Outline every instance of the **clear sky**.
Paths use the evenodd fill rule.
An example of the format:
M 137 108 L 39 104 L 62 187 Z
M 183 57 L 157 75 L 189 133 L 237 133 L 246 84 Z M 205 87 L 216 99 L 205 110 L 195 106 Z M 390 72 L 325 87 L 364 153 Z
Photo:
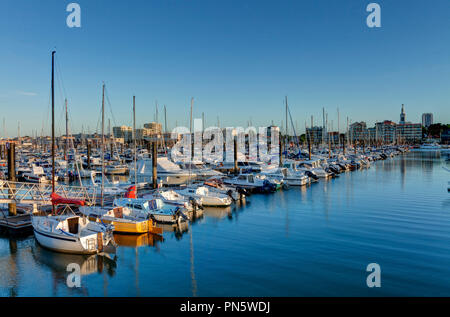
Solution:
M 381 28 L 371 29 L 366 26 L 366 7 L 371 1 L 353 0 L 264 1 L 260 0 L 163 0 L 127 1 L 77 0 L 81 7 L 81 28 L 67 28 L 66 23 L 66 6 L 72 1 L 54 0 L 38 1 L 0 0 L 0 135 L 3 135 L 3 118 L 5 118 L 8 137 L 16 135 L 19 120 L 22 135 L 49 130 L 51 51 L 56 47 L 58 71 L 56 105 L 57 132 L 63 132 L 63 98 L 68 97 L 72 132 L 95 131 L 99 127 L 102 81 L 106 83 L 109 102 L 107 113 L 112 125 L 131 124 L 132 95 L 136 94 L 137 126 L 153 120 L 157 100 L 162 120 L 162 105 L 166 104 L 169 127 L 189 124 L 190 97 L 195 97 L 194 114 L 198 119 L 204 111 L 208 127 L 216 123 L 219 115 L 221 126 L 246 126 L 249 120 L 256 126 L 269 124 L 272 120 L 278 125 L 285 118 L 283 100 L 287 94 L 293 118 L 301 133 L 313 114 L 316 125 L 322 122 L 322 106 L 329 113 L 328 117 L 337 127 L 337 106 L 340 110 L 341 130 L 348 115 L 352 121 L 365 121 L 369 124 L 386 119 L 398 122 L 401 104 L 404 103 L 408 121 L 420 122 L 422 112 L 432 112 L 436 122 L 450 123 L 450 0 L 421 1 L 409 0 L 373 1 L 381 4 Z

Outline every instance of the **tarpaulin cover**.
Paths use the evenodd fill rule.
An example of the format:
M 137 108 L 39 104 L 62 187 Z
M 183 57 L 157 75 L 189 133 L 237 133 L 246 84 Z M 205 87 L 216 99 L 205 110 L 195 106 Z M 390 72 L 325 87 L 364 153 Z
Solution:
M 81 200 L 72 199 L 66 198 L 64 198 L 55 193 L 52 193 L 51 196 L 52 205 L 67 204 L 83 206 L 85 205 L 85 201 Z

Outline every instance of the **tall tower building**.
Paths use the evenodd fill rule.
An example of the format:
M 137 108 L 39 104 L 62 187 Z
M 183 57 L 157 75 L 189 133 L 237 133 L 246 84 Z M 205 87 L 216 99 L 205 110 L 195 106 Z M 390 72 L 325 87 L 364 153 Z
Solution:
M 403 124 L 404 124 L 406 120 L 406 115 L 404 111 L 404 104 L 402 104 L 402 107 L 400 117 L 400 122 L 398 123 Z
M 427 127 L 428 127 L 433 124 L 433 114 L 431 113 L 426 113 L 422 114 L 422 126 Z

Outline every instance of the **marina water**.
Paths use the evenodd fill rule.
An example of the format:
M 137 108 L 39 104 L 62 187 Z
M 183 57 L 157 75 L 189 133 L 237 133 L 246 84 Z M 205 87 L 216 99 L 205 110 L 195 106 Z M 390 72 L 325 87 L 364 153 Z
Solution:
M 183 232 L 165 232 L 162 239 L 156 236 L 115 236 L 120 245 L 115 257 L 66 255 L 45 250 L 37 244 L 33 236 L 14 239 L 0 236 L 0 296 L 450 296 L 450 195 L 447 191 L 448 173 L 441 168 L 446 164 L 438 152 L 412 152 L 372 164 L 371 168 L 341 174 L 338 178 L 320 181 L 307 187 L 289 189 L 266 195 L 252 195 L 242 204 L 237 204 L 227 209 L 205 209 L 205 215 Z M 381 288 L 369 288 L 365 282 L 369 273 L 365 270 L 369 263 L 378 263 L 381 268 Z M 69 274 L 66 270 L 68 263 L 78 263 L 81 268 L 81 288 L 68 288 L 66 281 Z

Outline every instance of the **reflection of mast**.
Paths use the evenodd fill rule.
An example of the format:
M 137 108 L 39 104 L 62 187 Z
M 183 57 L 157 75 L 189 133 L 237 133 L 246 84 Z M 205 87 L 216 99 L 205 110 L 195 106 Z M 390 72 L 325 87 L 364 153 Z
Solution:
M 17 253 L 18 249 L 17 244 L 17 240 L 13 239 L 9 239 L 10 257 L 9 259 L 10 265 L 9 264 L 10 269 L 10 275 L 13 281 L 12 285 L 10 289 L 10 297 L 16 297 L 17 295 L 18 282 L 17 257 Z
M 135 248 L 135 286 L 137 294 L 137 296 L 140 296 L 139 285 L 139 265 L 138 252 L 138 248 Z
M 136 190 L 137 192 L 137 157 L 136 138 L 136 131 L 135 104 L 135 96 L 133 96 L 133 134 L 134 152 L 134 179 Z
M 104 297 L 108 297 L 108 289 L 107 291 L 108 284 L 107 275 L 106 277 L 107 272 L 106 269 L 103 273 L 103 289 Z
M 194 263 L 194 252 L 193 245 L 192 232 L 192 228 L 190 231 L 190 258 L 191 270 L 192 288 L 192 294 L 195 298 L 197 295 L 197 284 L 195 276 Z

